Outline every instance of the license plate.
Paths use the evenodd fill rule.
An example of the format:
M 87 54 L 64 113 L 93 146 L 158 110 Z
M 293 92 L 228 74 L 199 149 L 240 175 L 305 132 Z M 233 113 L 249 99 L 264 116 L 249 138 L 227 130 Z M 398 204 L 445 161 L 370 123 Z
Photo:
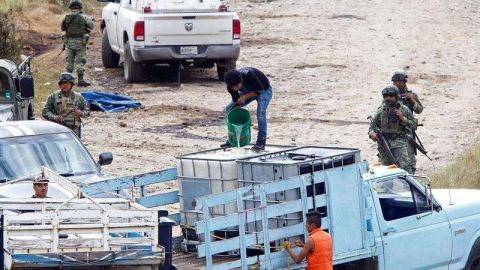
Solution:
M 180 54 L 185 55 L 198 54 L 198 50 L 197 46 L 182 46 L 184 47 L 180 47 Z

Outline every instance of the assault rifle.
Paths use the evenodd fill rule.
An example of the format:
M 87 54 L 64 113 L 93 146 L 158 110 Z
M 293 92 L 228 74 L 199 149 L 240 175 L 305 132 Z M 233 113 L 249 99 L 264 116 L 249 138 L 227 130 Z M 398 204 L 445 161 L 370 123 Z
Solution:
M 377 142 L 381 148 L 387 156 L 388 160 L 393 164 L 397 165 L 399 168 L 399 163 L 394 156 L 392 152 L 388 141 L 386 140 L 381 131 L 378 127 L 374 127 L 373 131 L 376 133 L 377 137 Z M 372 116 L 370 116 L 366 119 L 370 120 L 370 123 L 373 123 L 373 119 Z
M 62 49 L 58 55 L 56 56 L 59 57 L 66 49 L 66 48 L 65 44 L 63 44 Z
M 415 155 L 417 150 L 427 157 L 431 162 L 433 160 L 428 156 L 428 152 L 424 147 L 416 132 L 414 131 L 413 130 L 412 135 L 407 134 L 406 137 L 409 142 L 414 146 L 415 150 Z M 421 124 L 417 125 L 420 126 L 424 126 Z

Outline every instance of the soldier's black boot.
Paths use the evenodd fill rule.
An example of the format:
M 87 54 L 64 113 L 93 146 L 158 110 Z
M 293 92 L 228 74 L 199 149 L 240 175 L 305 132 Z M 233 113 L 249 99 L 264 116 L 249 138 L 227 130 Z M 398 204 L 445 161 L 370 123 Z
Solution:
M 80 87 L 86 87 L 92 85 L 89 82 L 84 80 L 83 74 L 80 75 L 79 73 L 78 77 L 78 81 L 77 86 Z
M 265 150 L 266 140 L 267 139 L 259 139 L 261 138 L 257 139 L 257 140 L 255 144 L 252 148 L 253 151 L 257 152 Z
M 232 146 L 228 140 L 227 141 L 219 146 L 222 148 L 228 148 L 232 147 Z

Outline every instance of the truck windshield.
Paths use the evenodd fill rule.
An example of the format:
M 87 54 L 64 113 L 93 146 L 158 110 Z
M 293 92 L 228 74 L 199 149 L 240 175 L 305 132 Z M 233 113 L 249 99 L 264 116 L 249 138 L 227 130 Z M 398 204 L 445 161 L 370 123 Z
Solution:
M 64 176 L 73 176 L 97 173 L 100 171 L 89 154 L 77 139 L 71 133 L 62 133 L 58 134 L 50 134 L 33 136 L 17 137 L 5 139 L 0 139 L 0 179 L 12 180 L 13 179 L 27 177 L 39 172 L 42 167 L 46 167 Z

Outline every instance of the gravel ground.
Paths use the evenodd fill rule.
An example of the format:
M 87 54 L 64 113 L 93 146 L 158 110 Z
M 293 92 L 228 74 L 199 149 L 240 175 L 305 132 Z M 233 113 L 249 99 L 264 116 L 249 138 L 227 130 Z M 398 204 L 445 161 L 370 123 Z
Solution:
M 399 68 L 407 69 L 410 79 L 409 84 L 421 97 L 426 110 L 417 118 L 425 125 L 419 128 L 418 133 L 433 159 L 437 169 L 446 166 L 458 153 L 472 145 L 478 134 L 480 124 L 478 83 L 479 29 L 478 12 L 480 4 L 469 1 L 346 1 L 283 0 L 279 1 L 233 1 L 242 19 L 242 52 L 237 66 L 254 66 L 265 72 L 269 77 L 274 88 L 274 96 L 268 110 L 269 127 L 268 142 L 276 144 L 323 145 L 360 148 L 364 159 L 376 162 L 376 145 L 367 138 L 367 116 L 373 113 L 381 102 L 381 89 L 390 83 L 391 72 Z M 113 176 L 120 176 L 164 169 L 175 165 L 177 155 L 216 147 L 225 140 L 226 132 L 222 110 L 230 99 L 223 82 L 216 81 L 216 70 L 185 69 L 182 73 L 182 85 L 177 85 L 170 82 L 167 68 L 149 68 L 146 81 L 138 84 L 126 84 L 123 79 L 123 68 L 106 70 L 101 65 L 100 45 L 100 33 L 96 32 L 89 53 L 89 77 L 93 82 L 92 89 L 126 94 L 142 102 L 146 108 L 124 113 L 111 114 L 95 113 L 86 122 L 83 135 L 88 148 L 95 156 L 102 151 L 113 151 L 114 163 L 104 169 Z M 435 169 L 427 158 L 418 156 L 419 173 L 430 173 Z M 256 107 L 254 103 L 247 107 L 255 116 Z M 253 134 L 257 132 L 254 118 Z

